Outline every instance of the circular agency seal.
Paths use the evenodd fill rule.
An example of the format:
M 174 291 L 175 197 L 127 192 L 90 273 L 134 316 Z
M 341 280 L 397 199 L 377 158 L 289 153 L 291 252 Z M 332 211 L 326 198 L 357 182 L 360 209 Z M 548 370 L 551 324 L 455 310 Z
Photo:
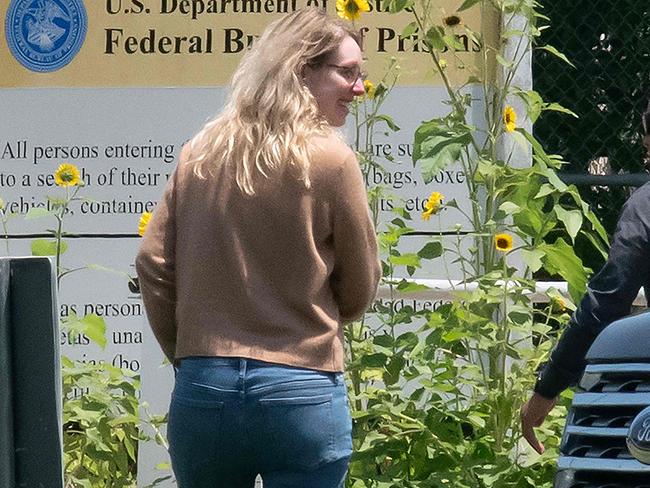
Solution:
M 42 72 L 56 71 L 69 63 L 79 51 L 84 41 L 87 28 L 87 16 L 82 0 L 12 0 L 6 14 L 5 30 L 7 42 L 13 55 L 20 63 L 31 71 Z

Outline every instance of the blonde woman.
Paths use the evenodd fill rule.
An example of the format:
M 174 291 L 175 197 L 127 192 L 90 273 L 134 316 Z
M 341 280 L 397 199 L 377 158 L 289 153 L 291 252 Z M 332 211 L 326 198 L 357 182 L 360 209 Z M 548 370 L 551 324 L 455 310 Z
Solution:
M 272 23 L 242 61 L 233 78 L 230 97 L 225 109 L 188 143 L 147 228 L 136 263 L 149 322 L 164 353 L 178 368 L 170 407 L 168 433 L 173 467 L 180 488 L 251 487 L 258 472 L 263 476 L 265 488 L 331 488 L 343 486 L 351 451 L 351 423 L 344 381 L 343 323 L 361 316 L 374 297 L 380 273 L 375 234 L 368 210 L 364 184 L 355 155 L 334 130 L 344 124 L 350 102 L 364 92 L 358 34 L 318 9 L 302 9 Z

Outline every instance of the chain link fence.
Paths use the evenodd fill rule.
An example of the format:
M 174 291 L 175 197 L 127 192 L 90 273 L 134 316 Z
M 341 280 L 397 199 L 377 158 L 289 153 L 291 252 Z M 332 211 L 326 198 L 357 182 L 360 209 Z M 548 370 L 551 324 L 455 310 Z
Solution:
M 544 31 L 541 42 L 553 46 L 566 55 L 576 68 L 569 66 L 548 52 L 537 50 L 533 57 L 533 73 L 534 87 L 546 101 L 557 102 L 577 113 L 578 119 L 563 114 L 546 112 L 535 125 L 535 133 L 550 153 L 559 154 L 568 162 L 565 179 L 578 184 L 582 195 L 601 219 L 609 232 L 613 231 L 622 206 L 633 189 L 649 179 L 643 174 L 635 178 L 629 174 L 648 173 L 650 163 L 643 145 L 642 114 L 650 102 L 650 2 L 646 0 L 542 0 L 545 13 L 550 19 L 550 28 Z M 598 269 L 602 261 L 587 243 L 578 243 L 577 250 L 588 266 Z M 608 176 L 608 180 L 575 181 L 586 175 L 622 175 L 623 180 Z

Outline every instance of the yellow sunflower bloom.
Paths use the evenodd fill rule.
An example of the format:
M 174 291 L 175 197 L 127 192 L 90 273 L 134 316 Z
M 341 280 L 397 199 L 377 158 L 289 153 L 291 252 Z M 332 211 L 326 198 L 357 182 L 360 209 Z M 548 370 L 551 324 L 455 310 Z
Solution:
M 374 84 L 369 80 L 364 80 L 364 85 L 365 95 L 370 99 L 374 98 L 376 89 L 375 88 Z
M 442 202 L 444 197 L 441 193 L 437 192 L 432 192 L 430 196 L 424 205 L 425 209 L 422 215 L 422 220 L 428 221 L 431 215 L 437 214 L 442 207 Z
M 145 232 L 150 220 L 152 216 L 152 212 L 144 212 L 141 216 L 139 221 L 138 228 L 138 235 L 143 236 Z
M 567 306 L 566 301 L 561 297 L 555 296 L 551 298 L 551 303 L 552 311 L 558 313 L 563 313 L 567 311 Z
M 336 5 L 336 9 L 338 16 L 344 19 L 352 21 L 357 20 L 360 18 L 362 12 L 367 12 L 371 9 L 367 0 L 337 0 Z
M 506 106 L 503 113 L 503 119 L 506 132 L 513 132 L 516 128 L 516 123 L 517 115 L 514 109 L 510 106 Z
M 513 239 L 511 235 L 504 233 L 500 233 L 495 236 L 494 239 L 495 246 L 497 250 L 503 252 L 507 252 L 511 250 L 513 246 Z
M 57 169 L 54 174 L 55 180 L 55 184 L 59 186 L 66 187 L 79 185 L 83 183 L 81 179 L 79 169 L 75 165 L 68 163 L 62 163 Z

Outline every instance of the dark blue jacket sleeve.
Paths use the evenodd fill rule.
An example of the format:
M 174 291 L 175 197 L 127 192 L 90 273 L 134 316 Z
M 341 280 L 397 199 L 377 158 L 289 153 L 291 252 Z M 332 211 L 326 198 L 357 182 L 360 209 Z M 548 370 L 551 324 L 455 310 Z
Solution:
M 610 323 L 630 314 L 631 306 L 641 287 L 646 285 L 650 279 L 650 182 L 636 191 L 625 204 L 612 239 L 610 252 L 607 261 L 603 267 L 589 282 L 586 293 L 564 332 L 545 367 L 541 372 L 535 387 L 536 392 L 547 398 L 553 398 L 566 388 L 577 383 L 585 367 L 585 355 L 598 334 Z

